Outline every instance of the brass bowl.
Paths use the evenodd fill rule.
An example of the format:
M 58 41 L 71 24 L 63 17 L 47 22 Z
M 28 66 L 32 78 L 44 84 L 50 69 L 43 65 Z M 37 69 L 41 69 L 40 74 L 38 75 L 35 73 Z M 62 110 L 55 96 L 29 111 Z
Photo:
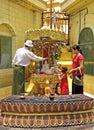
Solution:
M 20 93 L 20 99 L 25 99 L 26 98 L 26 94 L 24 93 Z
M 20 99 L 25 99 L 25 97 L 26 96 L 22 95 L 21 94 Z
M 50 100 L 54 100 L 54 95 L 51 95 L 49 96 Z

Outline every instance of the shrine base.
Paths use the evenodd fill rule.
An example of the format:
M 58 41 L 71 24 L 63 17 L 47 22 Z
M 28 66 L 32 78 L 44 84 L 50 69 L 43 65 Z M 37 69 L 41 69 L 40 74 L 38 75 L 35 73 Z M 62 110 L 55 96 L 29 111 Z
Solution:
M 60 96 L 56 96 L 55 95 L 54 100 L 50 100 L 50 98 L 46 96 L 27 96 L 23 99 L 20 99 L 20 96 L 15 96 L 15 95 L 2 100 L 1 103 L 1 111 L 0 124 L 6 126 L 19 127 L 28 128 L 32 128 L 51 127 L 66 126 L 79 125 L 91 123 L 94 123 L 94 113 L 93 109 L 94 105 L 94 99 L 88 97 L 84 95 L 79 94 L 77 95 Z

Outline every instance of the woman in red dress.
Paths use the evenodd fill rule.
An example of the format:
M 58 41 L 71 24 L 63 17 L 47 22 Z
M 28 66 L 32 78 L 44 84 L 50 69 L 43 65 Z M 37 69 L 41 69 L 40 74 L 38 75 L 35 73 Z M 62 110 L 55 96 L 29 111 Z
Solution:
M 72 66 L 72 70 L 71 68 L 70 72 L 72 79 L 72 94 L 83 94 L 83 83 L 84 69 L 84 55 L 83 55 L 81 50 L 79 46 L 80 45 L 73 45 L 72 48 L 73 57 Z M 76 81 L 74 80 L 75 76 L 79 78 L 80 82 L 77 82 L 77 79 Z
M 61 96 L 62 95 L 68 95 L 69 93 L 68 82 L 67 71 L 67 67 L 62 67 L 61 72 L 61 74 L 58 74 L 58 77 L 60 81 Z

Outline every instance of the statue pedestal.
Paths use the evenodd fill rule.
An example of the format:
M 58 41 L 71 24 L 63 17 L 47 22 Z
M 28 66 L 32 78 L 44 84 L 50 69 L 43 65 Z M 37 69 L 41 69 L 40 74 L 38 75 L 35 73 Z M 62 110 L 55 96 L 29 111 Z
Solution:
M 52 85 L 52 89 L 55 89 L 56 85 L 59 81 L 58 77 L 56 76 L 58 75 L 53 75 L 39 74 L 35 74 L 37 75 L 32 75 L 30 81 L 29 85 L 27 87 L 26 92 L 29 92 L 31 96 L 32 95 L 44 95 L 49 94 L 50 96 L 50 85 Z M 49 89 L 48 90 L 46 89 L 48 86 Z

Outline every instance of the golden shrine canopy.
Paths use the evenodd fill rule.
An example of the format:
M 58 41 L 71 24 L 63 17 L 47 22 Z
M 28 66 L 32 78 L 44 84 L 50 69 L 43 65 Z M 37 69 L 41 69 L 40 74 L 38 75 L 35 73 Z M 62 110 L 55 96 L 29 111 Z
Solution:
M 60 55 L 61 51 L 61 48 L 65 46 L 66 46 L 66 35 L 65 33 L 58 30 L 54 30 L 50 29 L 46 24 L 40 29 L 38 29 L 32 30 L 30 29 L 26 31 L 26 37 L 25 35 L 26 40 L 28 39 L 32 40 L 34 45 L 33 52 L 38 55 L 40 56 L 47 57 L 48 57 L 49 61 L 48 59 L 48 64 L 49 62 L 50 66 L 53 66 L 55 60 L 57 60 Z
M 38 30 L 34 29 L 36 30 L 31 30 L 31 29 L 26 31 L 26 39 L 39 40 L 40 40 L 41 37 L 49 37 L 53 40 L 58 40 L 62 41 L 66 43 L 66 34 L 63 32 L 55 30 L 52 30 L 48 28 L 43 26 L 41 29 L 36 29 Z

